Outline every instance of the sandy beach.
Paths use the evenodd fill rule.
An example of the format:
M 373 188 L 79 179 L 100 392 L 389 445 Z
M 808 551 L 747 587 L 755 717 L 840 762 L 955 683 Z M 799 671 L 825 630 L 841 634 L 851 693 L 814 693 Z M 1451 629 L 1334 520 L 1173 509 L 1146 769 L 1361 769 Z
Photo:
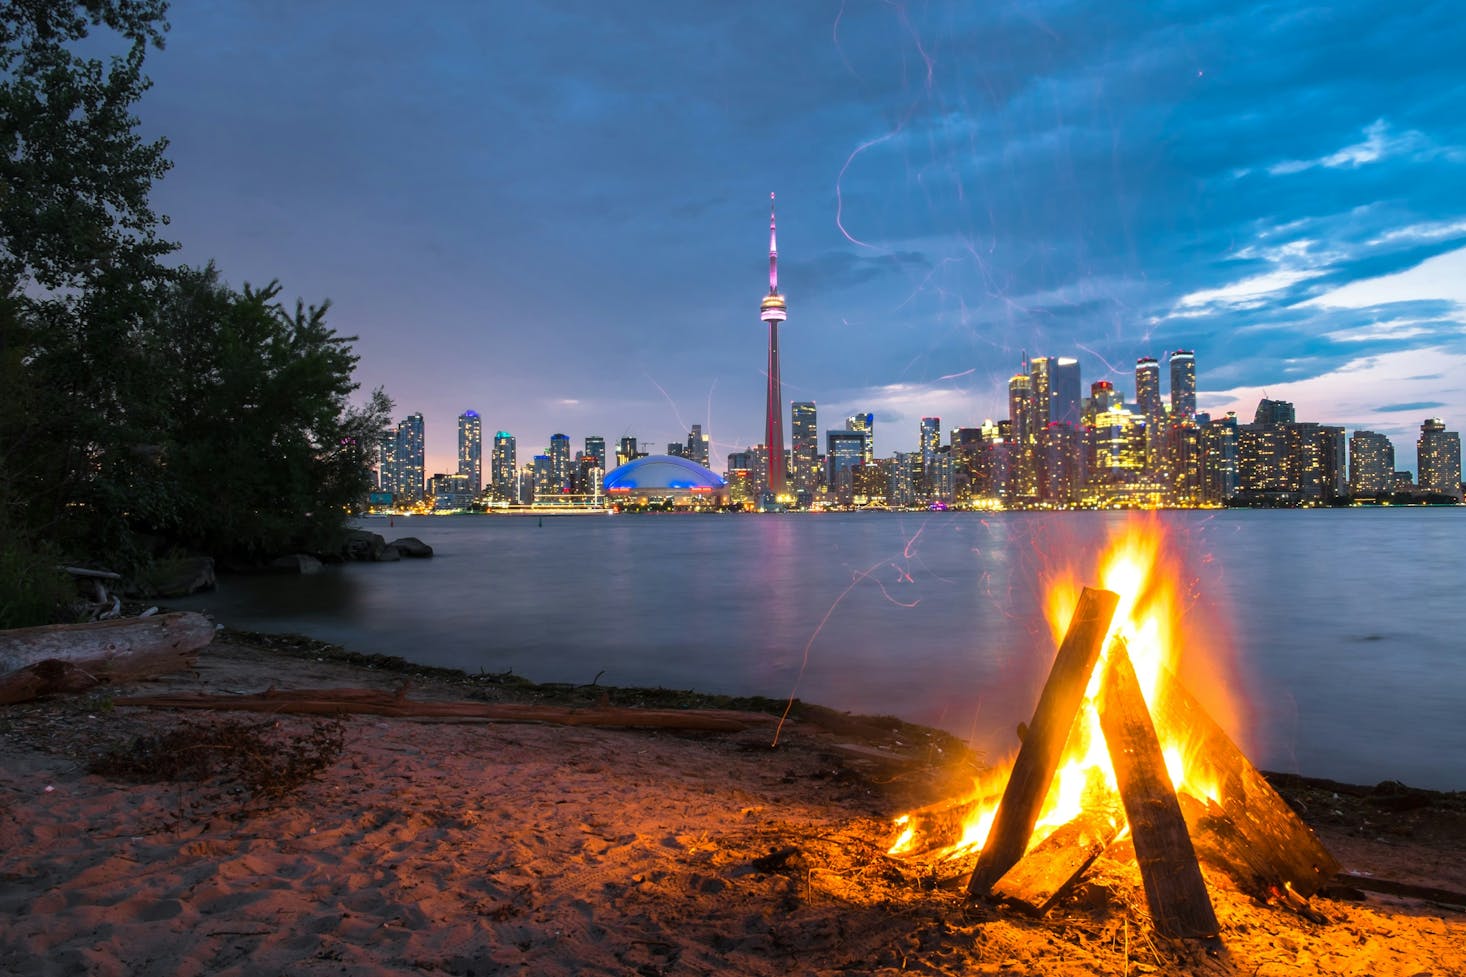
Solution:
M 0 709 L 0 972 L 17 975 L 492 974 L 1129 974 L 1133 973 L 1466 975 L 1466 910 L 1441 902 L 1373 894 L 1358 900 L 1314 897 L 1321 922 L 1251 900 L 1217 872 L 1205 871 L 1223 932 L 1220 947 L 1165 940 L 1151 929 L 1132 853 L 1123 843 L 1107 852 L 1072 896 L 1042 920 L 962 900 L 960 866 L 887 857 L 894 815 L 962 791 L 982 762 L 946 735 L 892 722 L 810 710 L 784 727 L 775 749 L 767 716 L 734 733 L 615 729 L 354 716 L 340 721 L 341 755 L 320 776 L 281 798 L 261 797 L 229 781 L 145 782 L 87 772 L 96 756 L 182 723 L 263 723 L 285 745 L 332 721 L 120 707 L 114 700 L 133 692 L 202 691 L 241 694 L 273 688 L 399 688 L 405 673 L 303 643 L 228 634 L 205 649 L 194 673 L 139 685 Z M 1466 891 L 1466 799 L 1464 795 L 1339 787 L 1295 779 L 1278 783 L 1347 870 L 1457 892 Z M 597 696 L 619 705 L 643 704 L 627 691 L 545 690 L 407 669 L 413 697 L 507 702 Z

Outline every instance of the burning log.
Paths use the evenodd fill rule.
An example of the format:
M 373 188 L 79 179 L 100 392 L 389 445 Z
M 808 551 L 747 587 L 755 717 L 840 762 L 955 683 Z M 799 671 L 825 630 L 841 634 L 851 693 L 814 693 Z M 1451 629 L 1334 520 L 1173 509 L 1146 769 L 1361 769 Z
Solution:
M 916 857 L 930 852 L 957 847 L 963 842 L 966 826 L 976 818 L 980 812 L 996 802 L 996 795 L 983 794 L 966 799 L 941 801 L 909 812 L 897 821 L 897 840 L 890 853 L 908 857 Z
M 1060 756 L 1079 708 L 1118 603 L 1118 594 L 1085 587 L 1059 649 L 1006 786 L 991 829 L 968 886 L 968 898 L 981 898 L 1023 855 L 1060 760 Z
M 1118 835 L 1122 820 L 1117 810 L 1096 809 L 1083 812 L 1078 817 L 1057 829 L 1047 838 L 1024 855 L 992 888 L 993 897 L 1033 916 L 1042 916 L 1047 912 Z
M 1147 706 L 1124 645 L 1118 642 L 1111 648 L 1101 690 L 1100 720 L 1131 830 L 1145 893 L 1157 930 L 1174 937 L 1214 937 L 1220 930 L 1175 791 L 1165 767 L 1165 762 Z
M 1340 870 L 1337 862 L 1313 833 L 1172 673 L 1161 670 L 1154 718 L 1167 728 L 1183 731 L 1200 762 L 1213 768 L 1222 793 L 1218 806 L 1222 818 L 1198 819 L 1198 824 L 1212 836 L 1206 843 L 1217 864 L 1252 894 L 1266 898 L 1268 886 L 1282 890 L 1285 884 L 1305 898 L 1314 894 Z

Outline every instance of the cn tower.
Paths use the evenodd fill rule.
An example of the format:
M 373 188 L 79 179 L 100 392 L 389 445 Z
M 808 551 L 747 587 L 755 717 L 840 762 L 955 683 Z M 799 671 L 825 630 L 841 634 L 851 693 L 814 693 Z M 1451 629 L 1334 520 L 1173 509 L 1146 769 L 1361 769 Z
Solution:
M 767 487 L 770 496 L 777 499 L 785 494 L 784 446 L 781 385 L 778 346 L 778 324 L 786 318 L 786 301 L 778 292 L 777 273 L 777 251 L 775 231 L 774 194 L 771 194 L 769 269 L 769 293 L 761 302 L 761 318 L 768 326 L 768 356 L 765 435 Z

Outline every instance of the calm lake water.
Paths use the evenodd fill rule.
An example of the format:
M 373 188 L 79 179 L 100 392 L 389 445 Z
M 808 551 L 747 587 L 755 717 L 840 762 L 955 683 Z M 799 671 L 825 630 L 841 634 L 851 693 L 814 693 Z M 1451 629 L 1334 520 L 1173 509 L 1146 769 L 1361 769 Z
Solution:
M 728 516 L 429 517 L 363 520 L 362 525 L 389 538 L 414 535 L 435 547 L 433 560 L 334 567 L 307 577 L 225 577 L 216 592 L 174 603 L 244 629 L 303 633 L 357 650 L 472 671 L 511 672 L 538 681 L 658 686 L 721 693 L 789 696 L 857 712 L 890 714 L 951 730 L 996 757 L 1016 749 L 1015 725 L 1029 718 L 1056 646 L 1041 610 L 1044 586 L 1064 562 L 1088 569 L 1123 513 L 868 514 Z M 1188 674 L 1187 683 L 1204 699 L 1230 689 L 1233 707 L 1218 714 L 1262 767 L 1365 783 L 1394 778 L 1416 786 L 1466 790 L 1466 508 L 1370 510 L 1178 512 L 1152 516 L 1174 546 L 1174 578 L 1185 594 L 1188 663 L 1222 663 L 1225 680 Z

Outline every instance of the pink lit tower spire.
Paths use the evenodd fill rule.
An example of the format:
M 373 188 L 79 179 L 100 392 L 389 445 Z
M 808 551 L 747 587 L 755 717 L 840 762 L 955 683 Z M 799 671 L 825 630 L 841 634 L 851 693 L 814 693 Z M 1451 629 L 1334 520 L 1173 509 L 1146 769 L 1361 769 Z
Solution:
M 785 494 L 784 442 L 782 418 L 782 400 L 778 345 L 778 324 L 786 319 L 786 301 L 778 292 L 777 271 L 777 249 L 775 232 L 774 193 L 771 194 L 769 269 L 769 293 L 761 302 L 761 319 L 768 324 L 768 356 L 765 436 L 767 481 L 768 492 L 775 500 Z

